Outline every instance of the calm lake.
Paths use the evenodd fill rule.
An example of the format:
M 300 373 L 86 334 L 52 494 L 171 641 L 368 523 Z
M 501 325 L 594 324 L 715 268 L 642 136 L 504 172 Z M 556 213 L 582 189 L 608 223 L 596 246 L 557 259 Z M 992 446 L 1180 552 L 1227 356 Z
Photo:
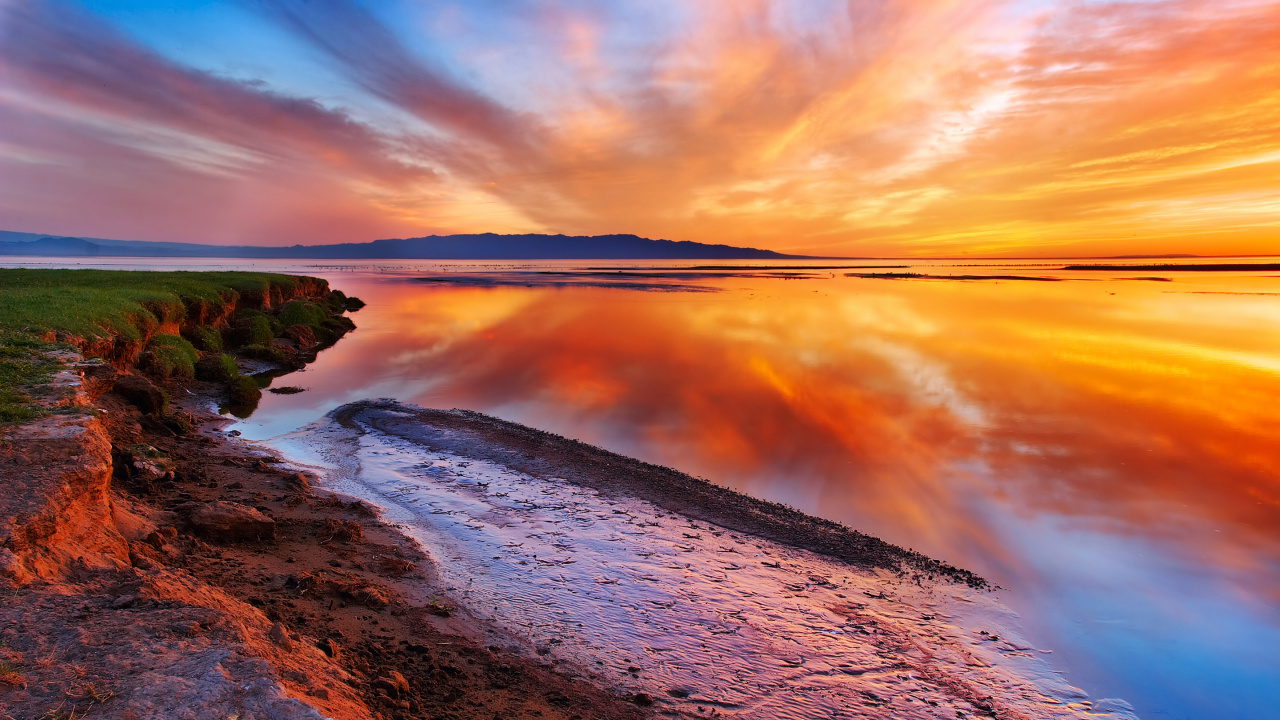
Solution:
M 308 389 L 299 395 L 266 395 L 258 411 L 235 426 L 251 439 L 265 440 L 293 431 L 347 401 L 384 396 L 428 407 L 474 409 L 672 467 L 848 525 L 980 573 L 1000 586 L 997 597 L 1022 615 L 1027 636 L 1054 652 L 1049 662 L 1094 697 L 1124 697 L 1145 718 L 1280 718 L 1280 271 L 1193 272 L 1174 269 L 1063 270 L 1064 262 L 809 262 L 806 269 L 743 262 L 740 269 L 692 269 L 701 263 L 453 263 L 386 261 L 382 264 L 318 265 L 295 262 L 93 260 L 93 267 L 272 269 L 318 275 L 369 304 L 353 317 L 359 327 L 304 372 L 275 381 Z M 957 280 L 958 275 L 1001 275 L 1010 279 Z

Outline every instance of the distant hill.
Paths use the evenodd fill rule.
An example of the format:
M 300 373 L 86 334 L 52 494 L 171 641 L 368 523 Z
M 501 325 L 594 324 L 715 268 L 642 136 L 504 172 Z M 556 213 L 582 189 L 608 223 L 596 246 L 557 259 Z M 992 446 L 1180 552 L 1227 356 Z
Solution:
M 277 259 L 431 259 L 468 260 L 575 259 L 677 259 L 685 260 L 794 259 L 807 256 L 788 255 L 766 250 L 682 241 L 654 240 L 627 234 L 590 236 L 472 234 L 377 240 L 372 242 L 325 245 L 296 245 L 285 247 L 203 245 L 183 243 L 133 241 L 54 236 L 0 231 L 0 255 L 60 257 L 199 257 Z

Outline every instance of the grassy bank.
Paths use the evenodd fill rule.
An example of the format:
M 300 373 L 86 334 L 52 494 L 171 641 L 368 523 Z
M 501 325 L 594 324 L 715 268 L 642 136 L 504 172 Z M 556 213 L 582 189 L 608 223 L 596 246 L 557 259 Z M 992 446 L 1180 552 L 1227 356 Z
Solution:
M 303 284 L 314 284 L 327 290 L 327 284 L 315 278 L 266 273 L 236 272 L 173 272 L 37 269 L 0 269 L 0 331 L 37 333 L 57 331 L 87 338 L 111 335 L 134 338 L 148 334 L 162 323 L 187 320 L 194 309 L 239 304 L 245 299 L 258 306 L 274 295 L 291 295 Z
M 250 272 L 123 271 L 43 269 L 0 269 L 0 422 L 20 421 L 40 414 L 50 377 L 62 366 L 50 353 L 62 348 L 105 360 L 120 369 L 137 368 L 156 380 L 195 378 L 226 383 L 233 401 L 242 404 L 255 401 L 258 392 L 251 379 L 241 377 L 232 354 L 287 365 L 298 362 L 297 353 L 332 342 L 355 326 L 341 314 L 363 304 L 329 288 L 326 281 L 312 277 Z

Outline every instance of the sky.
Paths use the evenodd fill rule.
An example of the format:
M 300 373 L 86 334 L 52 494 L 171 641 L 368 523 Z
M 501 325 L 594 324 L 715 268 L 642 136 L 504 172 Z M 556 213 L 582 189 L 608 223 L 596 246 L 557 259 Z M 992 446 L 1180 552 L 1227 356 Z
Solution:
M 1047 257 L 1177 253 L 1237 255 L 1280 253 L 1280 0 L 741 0 L 545 0 L 400 1 L 256 0 L 171 2 L 0 0 L 0 229 L 124 239 L 272 245 L 329 243 L 466 232 L 625 233 L 822 255 Z

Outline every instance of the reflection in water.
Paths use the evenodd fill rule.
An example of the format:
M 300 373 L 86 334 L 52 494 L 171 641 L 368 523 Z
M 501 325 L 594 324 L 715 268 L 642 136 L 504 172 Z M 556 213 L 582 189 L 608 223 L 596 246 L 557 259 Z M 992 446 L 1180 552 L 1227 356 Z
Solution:
M 741 277 L 701 281 L 722 293 L 645 293 L 596 288 L 473 287 L 422 283 L 399 277 L 334 275 L 336 285 L 370 302 L 356 318 L 361 329 L 324 355 L 296 381 L 311 390 L 297 396 L 269 396 L 242 430 L 260 438 L 292 430 L 340 403 L 386 395 L 430 407 L 462 407 L 487 412 L 710 478 L 716 482 L 843 522 L 984 574 L 1009 590 L 1000 599 L 1022 611 L 1039 643 L 1058 649 L 1056 665 L 1092 693 L 1129 698 L 1144 717 L 1262 717 L 1280 697 L 1280 448 L 1280 308 L 1278 279 L 1220 275 L 1144 283 L 1085 272 L 1086 280 L 1053 283 L 961 282 L 833 277 L 795 281 Z

